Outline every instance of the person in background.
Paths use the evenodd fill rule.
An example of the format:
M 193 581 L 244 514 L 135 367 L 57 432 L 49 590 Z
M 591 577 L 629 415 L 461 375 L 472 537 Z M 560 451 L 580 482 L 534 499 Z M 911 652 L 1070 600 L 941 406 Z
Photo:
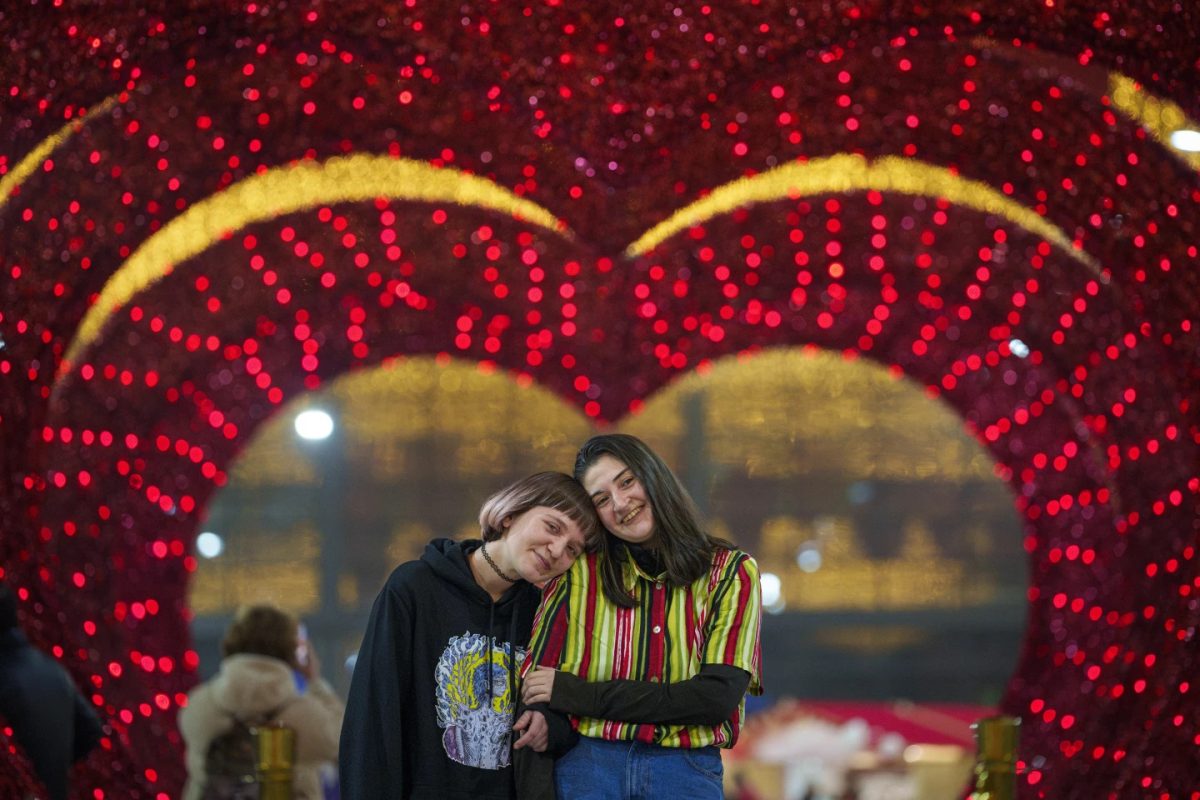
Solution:
M 201 800 L 210 781 L 226 780 L 228 776 L 213 764 L 217 759 L 214 743 L 239 726 L 275 722 L 295 730 L 296 740 L 294 800 L 320 800 L 323 796 L 320 767 L 337 759 L 338 737 L 345 707 L 321 674 L 315 650 L 300 640 L 297 620 L 277 607 L 264 604 L 240 608 L 222 642 L 222 660 L 216 676 L 192 689 L 177 721 L 185 743 L 188 776 L 182 800 Z M 299 691 L 297 673 L 303 678 L 304 692 Z
M 44 784 L 49 800 L 67 800 L 70 766 L 83 758 L 96 746 L 102 735 L 102 726 L 92 706 L 81 694 L 64 668 L 56 661 L 32 646 L 18 624 L 16 597 L 6 584 L 0 583 L 0 716 L 12 728 L 13 735 L 31 761 L 34 773 Z
M 746 691 L 761 694 L 760 661 L 761 598 L 757 563 L 748 554 L 704 532 L 690 497 L 666 464 L 639 439 L 622 433 L 591 437 L 578 452 L 574 472 L 590 496 L 607 531 L 599 551 L 577 561 L 563 577 L 545 588 L 524 670 L 523 701 L 548 704 L 551 711 L 569 713 L 577 724 L 579 742 L 553 765 L 558 796 L 571 799 L 647 797 L 723 798 L 721 748 L 733 747 L 741 729 Z
M 591 500 L 577 482 L 563 473 L 545 472 L 526 477 L 497 492 L 483 504 L 479 516 L 482 540 L 433 540 L 420 559 L 397 566 L 375 601 L 354 670 L 341 742 L 340 771 L 343 800 L 506 800 L 554 795 L 550 771 L 514 770 L 513 757 L 557 747 L 572 736 L 564 716 L 557 731 L 550 731 L 544 714 L 530 709 L 518 714 L 516 674 L 528 644 L 534 611 L 540 599 L 539 586 L 563 573 L 601 534 Z M 513 743 L 514 728 L 521 736 Z

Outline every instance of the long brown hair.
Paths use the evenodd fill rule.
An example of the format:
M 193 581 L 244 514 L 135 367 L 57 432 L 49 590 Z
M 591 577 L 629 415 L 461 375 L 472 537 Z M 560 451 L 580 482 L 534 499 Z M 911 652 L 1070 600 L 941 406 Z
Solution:
M 668 582 L 675 586 L 685 586 L 700 578 L 710 569 L 714 551 L 718 548 L 733 549 L 733 544 L 709 534 L 701 525 L 695 503 L 676 476 L 657 454 L 638 438 L 627 434 L 614 433 L 593 436 L 578 450 L 573 474 L 581 483 L 585 473 L 602 455 L 608 455 L 623 463 L 641 483 L 652 509 L 654 520 L 654 547 L 665 568 Z M 625 558 L 624 542 L 606 529 L 600 551 L 599 568 L 604 593 L 612 603 L 625 607 L 633 607 L 637 602 L 624 585 L 621 568 Z

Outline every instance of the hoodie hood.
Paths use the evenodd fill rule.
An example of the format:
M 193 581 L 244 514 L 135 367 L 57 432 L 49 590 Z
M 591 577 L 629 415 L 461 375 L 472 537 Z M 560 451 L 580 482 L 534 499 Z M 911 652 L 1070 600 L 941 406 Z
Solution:
M 494 604 L 489 593 L 476 582 L 468 561 L 471 554 L 484 544 L 478 539 L 460 541 L 444 538 L 432 540 L 427 546 L 421 560 L 431 568 L 437 577 L 453 586 L 469 600 L 487 606 L 497 605 L 497 611 L 516 602 L 528 592 L 528 585 L 524 580 L 515 582 Z
M 295 680 L 290 666 L 281 660 L 266 656 L 250 654 L 236 654 L 225 658 L 211 684 L 213 697 L 218 707 L 237 714 L 241 719 L 251 719 L 280 709 L 298 696 Z

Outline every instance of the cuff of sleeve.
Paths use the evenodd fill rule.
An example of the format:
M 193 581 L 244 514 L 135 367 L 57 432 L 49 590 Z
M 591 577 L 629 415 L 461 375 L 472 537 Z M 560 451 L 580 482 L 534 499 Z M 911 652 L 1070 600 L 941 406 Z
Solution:
M 588 682 L 573 674 L 561 671 L 557 671 L 555 678 L 549 705 L 552 710 L 573 714 L 585 716 L 589 714 L 588 709 L 594 705 L 594 697 L 596 685 Z
M 528 710 L 537 711 L 542 714 L 547 724 L 547 747 L 545 753 L 554 758 L 562 756 L 576 744 L 578 736 L 567 716 L 562 713 L 553 711 L 546 703 L 537 703 L 527 707 Z

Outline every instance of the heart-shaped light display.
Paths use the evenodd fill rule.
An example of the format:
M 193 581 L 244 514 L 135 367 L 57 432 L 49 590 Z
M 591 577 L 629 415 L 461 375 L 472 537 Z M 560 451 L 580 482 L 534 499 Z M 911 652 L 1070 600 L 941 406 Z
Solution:
M 699 6 L 389 3 L 162 3 L 33 4 L 5 13 L 0 178 L 3 482 L 0 569 L 23 591 L 26 627 L 86 685 L 114 732 L 80 777 L 81 797 L 173 798 L 183 778 L 175 709 L 195 677 L 184 599 L 197 520 L 239 446 L 285 400 L 354 368 L 410 353 L 491 362 L 542 383 L 599 420 L 620 418 L 672 378 L 720 356 L 756 348 L 817 345 L 898 367 L 955 408 L 991 451 L 1027 523 L 1030 615 L 1025 649 L 1002 706 L 1023 718 L 1023 797 L 1196 798 L 1200 744 L 1195 708 L 1200 357 L 1197 251 L 1200 185 L 1189 162 L 1166 148 L 1146 109 L 1198 116 L 1192 79 L 1200 42 L 1165 1 L 1130 8 L 1041 2 L 894 4 Z

